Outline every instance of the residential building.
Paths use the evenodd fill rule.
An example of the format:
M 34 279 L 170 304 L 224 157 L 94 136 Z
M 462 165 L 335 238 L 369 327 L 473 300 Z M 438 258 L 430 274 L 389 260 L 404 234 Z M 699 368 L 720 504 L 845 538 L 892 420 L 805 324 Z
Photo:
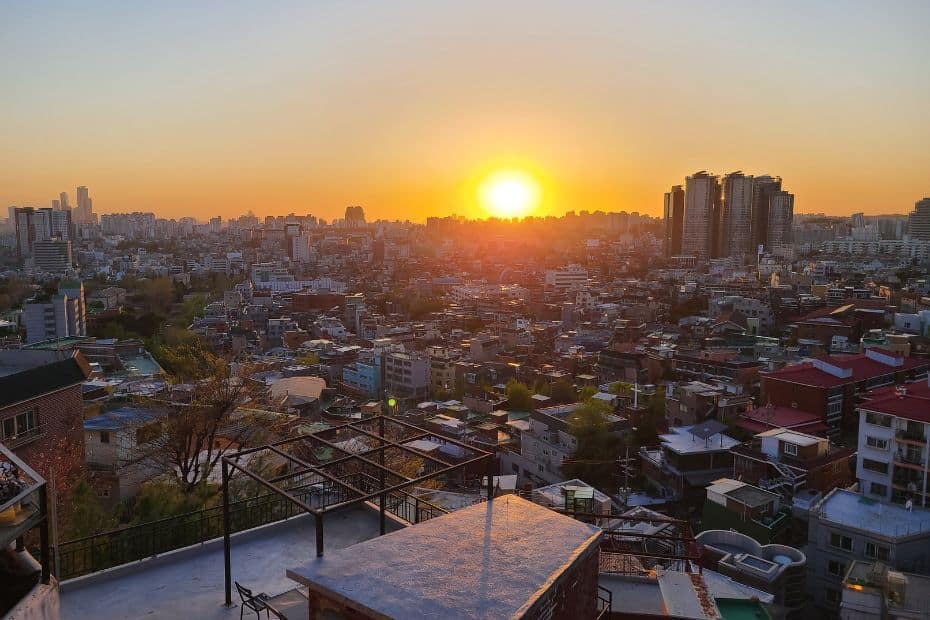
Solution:
M 84 470 L 83 413 L 82 384 L 92 374 L 89 365 L 80 352 L 47 350 L 0 349 L 0 440 L 20 458 L 47 480 L 55 480 L 59 494 L 58 503 L 66 503 L 72 485 L 80 478 Z
M 36 269 L 51 273 L 61 273 L 71 269 L 73 260 L 71 242 L 66 240 L 56 239 L 50 239 L 46 240 L 37 240 L 33 245 L 33 258 Z
M 387 393 L 392 396 L 399 398 L 424 398 L 428 395 L 430 370 L 429 359 L 425 356 L 409 352 L 394 352 L 384 353 L 384 386 Z
M 134 496 L 138 491 L 142 483 L 165 471 L 152 443 L 161 433 L 156 412 L 151 410 L 126 407 L 119 407 L 83 421 L 85 458 L 89 481 L 95 490 L 102 504 L 109 509 L 118 503 Z
M 14 219 L 17 252 L 20 258 L 24 258 L 32 256 L 34 243 L 36 238 L 36 233 L 35 210 L 31 207 L 13 208 L 12 216 Z
M 909 216 L 908 221 L 908 231 L 911 238 L 917 240 L 930 241 L 930 197 L 926 197 L 916 202 L 914 209 Z
M 773 177 L 764 175 L 755 177 L 753 183 L 752 214 L 752 234 L 754 250 L 761 246 L 765 246 L 768 242 L 769 207 L 771 196 L 775 193 L 781 191 L 782 181 L 780 177 Z
M 845 488 L 853 482 L 850 460 L 855 456 L 854 450 L 835 446 L 826 438 L 783 428 L 776 428 L 755 434 L 752 442 L 733 447 L 734 463 L 733 474 L 736 478 L 756 485 L 779 494 L 789 500 L 804 489 L 824 494 L 837 487 Z
M 430 367 L 430 395 L 446 395 L 454 391 L 456 385 L 455 380 L 455 362 L 460 358 L 457 350 L 441 347 L 429 347 L 427 351 Z
M 926 508 L 930 506 L 930 451 L 930 388 L 926 380 L 872 391 L 858 407 L 859 417 L 858 455 L 856 473 L 863 494 L 882 500 Z
M 703 501 L 705 487 L 713 481 L 731 474 L 733 465 L 732 448 L 739 444 L 737 440 L 723 433 L 727 426 L 713 419 L 688 427 L 671 427 L 668 433 L 658 436 L 661 444 L 658 448 L 641 447 L 642 474 L 649 485 L 665 498 L 695 502 Z
M 560 291 L 579 288 L 586 284 L 588 277 L 587 270 L 582 266 L 575 264 L 571 264 L 565 267 L 557 269 L 550 269 L 545 272 L 545 287 Z
M 787 530 L 791 520 L 788 512 L 782 510 L 782 498 L 777 494 L 742 481 L 729 478 L 720 478 L 706 488 L 706 498 L 703 509 L 702 525 L 710 529 L 734 530 L 747 535 L 763 544 L 780 541 L 786 538 Z
M 770 252 L 780 255 L 791 256 L 792 231 L 794 207 L 794 195 L 785 191 L 776 191 L 770 197 L 769 204 L 766 247 Z
M 840 620 L 872 620 L 878 618 L 887 618 L 897 620 L 922 620 L 930 617 L 930 576 L 891 570 L 884 562 L 853 561 L 844 577 L 839 615 Z
M 382 384 L 381 377 L 382 372 L 381 355 L 368 351 L 360 353 L 357 360 L 344 366 L 342 372 L 342 381 L 351 389 L 363 393 L 368 396 L 379 396 Z
M 682 251 L 682 246 L 685 204 L 685 193 L 681 185 L 675 185 L 664 196 L 665 246 L 665 257 L 678 256 Z
M 683 229 L 682 254 L 693 256 L 700 260 L 706 260 L 716 256 L 717 224 L 719 217 L 720 187 L 717 177 L 702 171 L 687 177 L 685 187 L 685 209 Z
M 733 172 L 724 176 L 721 181 L 722 197 L 718 231 L 719 239 L 719 256 L 731 256 L 738 257 L 749 254 L 753 254 L 751 229 L 752 217 L 753 177 L 745 175 L 741 172 Z
M 815 605 L 835 613 L 839 611 L 844 580 L 853 561 L 881 561 L 894 570 L 927 574 L 930 570 L 930 511 L 918 508 L 908 509 L 903 506 L 881 502 L 846 489 L 835 489 L 814 506 L 809 515 L 808 526 L 808 591 L 812 595 Z
M 808 559 L 802 551 L 783 544 L 761 544 L 748 535 L 729 530 L 712 529 L 696 534 L 695 541 L 702 546 L 705 570 L 710 569 L 720 573 L 739 583 L 757 588 L 774 596 L 774 601 L 783 616 L 796 617 L 806 604 L 805 578 Z
M 925 376 L 930 362 L 916 358 L 890 354 L 882 349 L 872 348 L 861 354 L 845 356 L 833 356 L 787 366 L 779 370 L 761 374 L 762 402 L 779 406 L 786 406 L 820 415 L 828 428 L 828 435 L 835 438 L 839 435 L 841 420 L 853 421 L 854 417 L 856 396 L 878 387 L 898 383 L 921 376 Z
M 69 288 L 63 280 L 58 293 L 45 300 L 31 300 L 24 305 L 24 320 L 26 331 L 27 343 L 33 343 L 45 340 L 66 338 L 73 336 L 86 336 L 86 312 L 83 293 L 83 285 L 78 282 L 76 287 Z

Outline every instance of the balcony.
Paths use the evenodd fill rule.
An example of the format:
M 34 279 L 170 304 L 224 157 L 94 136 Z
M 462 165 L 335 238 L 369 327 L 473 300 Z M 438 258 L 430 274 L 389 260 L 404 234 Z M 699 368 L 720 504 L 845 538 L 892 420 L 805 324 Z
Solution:
M 906 443 L 918 445 L 926 445 L 927 441 L 926 436 L 924 433 L 903 429 L 897 431 L 895 436 L 897 441 L 901 443 Z

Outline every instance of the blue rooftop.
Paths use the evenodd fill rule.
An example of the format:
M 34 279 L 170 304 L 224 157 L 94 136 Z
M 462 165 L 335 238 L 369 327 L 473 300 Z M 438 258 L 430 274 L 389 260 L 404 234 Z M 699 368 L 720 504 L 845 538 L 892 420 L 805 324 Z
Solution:
M 84 431 L 115 431 L 134 426 L 140 425 L 155 419 L 158 414 L 152 410 L 127 407 L 122 407 L 104 413 L 84 421 Z

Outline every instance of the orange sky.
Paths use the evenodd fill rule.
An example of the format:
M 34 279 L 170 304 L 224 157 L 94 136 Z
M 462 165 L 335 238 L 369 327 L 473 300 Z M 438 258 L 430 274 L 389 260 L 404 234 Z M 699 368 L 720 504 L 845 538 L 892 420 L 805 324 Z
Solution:
M 339 217 L 347 204 L 363 204 L 369 217 L 423 219 L 451 213 L 482 217 L 474 191 L 482 176 L 499 167 L 524 169 L 538 177 L 545 191 L 540 213 L 603 209 L 661 213 L 662 193 L 695 170 L 781 174 L 800 211 L 838 214 L 907 212 L 930 188 L 930 126 L 926 114 L 930 85 L 927 3 L 903 3 L 892 12 L 866 2 L 851 2 L 844 11 L 797 2 L 747 6 L 741 3 L 648 3 L 594 1 L 580 5 L 518 1 L 501 5 L 483 0 L 460 6 L 431 2 L 274 4 L 215 8 L 169 3 L 146 7 L 104 2 L 91 6 L 0 6 L 0 36 L 9 43 L 0 64 L 6 93 L 0 100 L 0 202 L 44 206 L 60 191 L 88 184 L 98 212 L 152 210 L 162 216 L 310 213 L 327 218 Z

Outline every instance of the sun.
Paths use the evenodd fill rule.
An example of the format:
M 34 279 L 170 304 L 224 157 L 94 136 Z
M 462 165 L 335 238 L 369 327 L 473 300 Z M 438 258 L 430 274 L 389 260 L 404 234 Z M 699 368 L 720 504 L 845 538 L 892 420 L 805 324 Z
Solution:
M 478 186 L 478 200 L 483 209 L 491 215 L 500 218 L 526 217 L 538 208 L 542 194 L 540 184 L 532 176 L 522 171 L 510 170 L 501 170 L 489 174 Z

